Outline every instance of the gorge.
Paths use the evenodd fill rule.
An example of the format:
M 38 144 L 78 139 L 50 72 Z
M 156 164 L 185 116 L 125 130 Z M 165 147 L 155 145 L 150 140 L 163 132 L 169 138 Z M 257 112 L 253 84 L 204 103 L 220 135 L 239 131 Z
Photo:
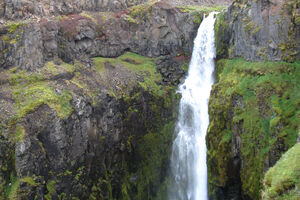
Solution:
M 223 0 L 209 1 L 199 0 L 175 1 L 87 0 L 83 1 L 55 0 L 48 1 L 18 0 L 0 0 L 0 199 L 121 199 L 125 200 L 168 199 L 169 186 L 174 183 L 170 170 L 174 131 L 181 115 L 178 110 L 182 96 L 176 92 L 178 86 L 183 84 L 188 71 L 198 27 L 209 12 L 219 11 L 214 27 L 216 53 L 214 79 L 208 105 L 209 121 L 206 138 L 208 199 L 251 199 L 282 199 L 299 200 L 300 177 L 299 173 L 300 75 L 300 4 L 298 0 Z

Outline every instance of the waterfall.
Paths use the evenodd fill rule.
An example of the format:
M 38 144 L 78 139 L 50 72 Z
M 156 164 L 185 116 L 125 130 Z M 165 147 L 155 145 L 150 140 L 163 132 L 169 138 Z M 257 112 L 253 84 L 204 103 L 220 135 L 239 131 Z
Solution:
M 179 116 L 175 133 L 176 133 L 176 137 L 173 142 L 171 160 L 171 169 L 172 177 L 171 182 L 172 186 L 169 190 L 168 195 L 169 200 L 208 200 L 207 183 L 206 148 L 206 133 L 209 123 L 208 104 L 211 88 L 213 83 L 214 59 L 216 55 L 214 44 L 214 29 L 215 15 L 218 14 L 214 12 L 209 14 L 209 16 L 204 18 L 198 30 L 197 36 L 194 41 L 194 47 L 188 73 L 184 83 L 180 85 L 178 91 L 182 95 L 179 108 Z

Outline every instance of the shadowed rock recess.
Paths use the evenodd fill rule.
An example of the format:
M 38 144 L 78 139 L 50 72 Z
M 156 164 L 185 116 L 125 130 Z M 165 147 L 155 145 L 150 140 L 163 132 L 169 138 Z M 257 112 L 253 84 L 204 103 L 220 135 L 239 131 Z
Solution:
M 300 139 L 299 133 L 300 115 L 300 4 L 298 0 L 233 0 L 149 1 L 118 0 L 114 1 L 102 0 L 54 0 L 50 1 L 0 0 L 0 199 L 52 199 L 110 199 L 136 200 L 154 199 L 165 200 L 169 183 L 168 174 L 170 155 L 179 97 L 176 93 L 177 87 L 185 75 L 193 46 L 193 40 L 204 15 L 212 11 L 219 11 L 215 26 L 217 54 L 216 65 L 216 82 L 213 87 L 209 103 L 210 123 L 207 135 L 207 158 L 209 193 L 210 199 L 293 199 L 299 199 L 299 146 L 295 145 Z M 230 4 L 228 9 L 222 6 Z

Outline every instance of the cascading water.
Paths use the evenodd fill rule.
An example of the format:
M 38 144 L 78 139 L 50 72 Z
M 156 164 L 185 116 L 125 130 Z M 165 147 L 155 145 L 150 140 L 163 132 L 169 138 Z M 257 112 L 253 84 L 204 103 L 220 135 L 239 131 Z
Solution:
M 169 200 L 208 200 L 207 189 L 207 177 L 206 154 L 206 133 L 209 123 L 208 106 L 208 102 L 213 81 L 214 61 L 215 56 L 214 35 L 214 29 L 215 15 L 218 13 L 212 12 L 208 17 L 204 18 L 198 30 L 197 36 L 194 41 L 194 47 L 192 55 L 192 59 L 189 68 L 188 75 L 183 84 L 179 86 L 179 91 L 182 95 L 179 110 L 179 117 L 176 129 L 177 134 L 173 143 L 171 159 L 172 185 L 169 191 Z

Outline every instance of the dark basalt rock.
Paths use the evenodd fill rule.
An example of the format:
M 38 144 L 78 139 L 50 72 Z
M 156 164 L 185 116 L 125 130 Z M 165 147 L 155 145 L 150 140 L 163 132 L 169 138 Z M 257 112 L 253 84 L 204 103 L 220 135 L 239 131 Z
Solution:
M 156 3 L 139 11 L 134 17 L 127 13 L 132 11 L 121 13 L 118 17 L 110 15 L 113 13 L 104 13 L 74 14 L 66 16 L 61 19 L 43 19 L 38 22 L 22 24 L 10 25 L 17 28 L 12 31 L 10 26 L 2 28 L 4 32 L 9 33 L 5 35 L 6 40 L 2 40 L 0 44 L 0 49 L 2 53 L 0 55 L 1 68 L 8 68 L 14 66 L 20 66 L 21 69 L 32 70 L 43 65 L 45 61 L 61 59 L 66 62 L 73 62 L 75 59 L 85 61 L 92 57 L 102 56 L 103 57 L 116 57 L 122 55 L 126 50 L 150 57 L 156 57 L 164 55 L 175 55 L 179 52 L 188 54 L 191 52 L 193 44 L 191 38 L 194 38 L 199 24 L 195 23 L 194 18 L 203 15 L 200 13 L 183 13 L 177 8 L 165 3 Z
M 299 43 L 299 24 L 295 23 L 296 18 L 299 17 L 298 9 L 299 3 L 291 1 L 279 1 L 281 0 L 270 1 L 236 0 L 228 9 L 228 11 L 220 18 L 220 28 L 217 28 L 217 32 L 218 56 L 219 58 L 234 57 L 242 57 L 248 60 L 255 61 L 269 60 L 276 61 L 282 60 L 291 62 L 300 58 Z

